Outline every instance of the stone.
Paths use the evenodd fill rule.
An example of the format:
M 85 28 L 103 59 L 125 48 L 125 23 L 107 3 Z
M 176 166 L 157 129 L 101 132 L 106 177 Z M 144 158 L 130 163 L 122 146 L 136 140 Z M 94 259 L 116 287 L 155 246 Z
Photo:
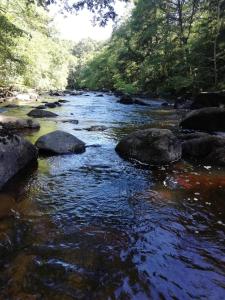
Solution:
M 70 101 L 67 100 L 61 99 L 57 101 L 60 103 L 68 103 Z
M 40 105 L 35 108 L 37 109 L 45 109 L 47 107 L 44 105 Z
M 46 103 L 45 106 L 49 108 L 55 108 L 58 106 L 54 103 Z
M 12 130 L 29 129 L 38 129 L 40 128 L 40 124 L 36 121 L 29 118 L 24 119 L 22 118 L 12 117 L 8 116 L 0 115 L 0 124 L 3 128 Z
M 204 92 L 200 93 L 196 96 L 195 97 L 193 102 L 191 106 L 191 109 L 196 109 L 208 107 L 216 107 L 225 106 L 225 92 Z
M 107 130 L 107 127 L 103 125 L 94 125 L 96 126 L 92 126 L 86 129 L 88 131 L 103 131 Z
M 207 108 L 204 108 L 192 111 L 186 115 L 182 121 L 181 120 L 180 125 L 182 128 L 195 130 L 210 131 L 224 131 L 225 129 L 225 109 L 221 108 L 211 107 Z
M 147 164 L 158 165 L 171 163 L 180 159 L 181 157 L 181 143 L 170 130 L 164 129 L 157 129 L 153 128 L 151 129 L 140 130 L 130 134 L 126 136 L 120 141 L 116 147 L 116 151 L 123 157 L 130 159 L 134 159 Z
M 71 134 L 63 131 L 58 130 L 53 132 L 52 132 L 45 135 L 41 137 L 37 140 L 35 145 L 36 145 L 41 152 L 49 153 L 54 154 L 62 154 L 77 153 L 81 153 L 85 151 L 85 143 L 80 140 Z
M 48 118 L 57 117 L 58 115 L 52 112 L 44 110 L 36 109 L 35 109 L 31 111 L 26 115 L 38 118 L 44 118 L 44 117 Z
M 132 98 L 130 95 L 124 94 L 120 99 L 118 102 L 119 103 L 128 105 L 135 104 L 146 106 L 148 106 L 148 104 L 141 100 Z
M 225 139 L 224 137 L 209 135 L 208 136 L 197 138 L 190 139 L 182 143 L 182 154 L 184 158 L 186 158 L 199 161 L 200 162 L 208 163 L 212 165 L 218 165 L 225 166 Z
M 32 161 L 37 160 L 37 154 L 38 152 L 36 147 L 29 142 L 23 138 L 14 134 L 10 133 L 6 130 L 2 129 L 4 130 L 0 130 L 0 157 L 1 161 L 0 168 L 0 188 L 2 188 L 6 182 L 22 169 L 28 165 Z
M 16 104 L 11 103 L 13 104 L 9 104 L 4 107 L 6 108 L 18 108 L 20 106 Z

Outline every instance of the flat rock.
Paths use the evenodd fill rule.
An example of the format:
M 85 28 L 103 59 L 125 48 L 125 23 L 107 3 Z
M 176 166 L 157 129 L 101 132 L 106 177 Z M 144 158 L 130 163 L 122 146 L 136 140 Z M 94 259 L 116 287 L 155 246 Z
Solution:
M 46 106 L 44 105 L 40 105 L 34 108 L 38 109 L 46 109 Z
M 63 120 L 58 120 L 62 122 L 62 123 L 66 123 L 77 124 L 79 123 L 79 121 L 75 119 L 61 119 Z
M 57 117 L 58 115 L 52 112 L 44 110 L 39 109 L 36 109 L 32 110 L 26 115 L 38 118 L 44 118 L 44 117 L 48 118 Z
M 52 132 L 41 137 L 37 140 L 35 145 L 39 148 L 40 151 L 48 153 L 59 154 L 80 153 L 84 152 L 85 150 L 85 143 L 80 140 L 74 136 L 68 133 L 63 131 L 58 130 L 53 132 Z
M 57 101 L 60 103 L 68 103 L 70 101 L 67 100 L 61 99 Z
M 36 129 L 40 128 L 40 124 L 36 121 L 29 118 L 25 118 L 27 119 L 12 117 L 8 116 L 0 115 L 0 124 L 3 128 L 8 129 L 13 129 L 17 130 L 24 129 Z
M 0 155 L 1 159 L 0 170 L 0 188 L 2 188 L 5 183 L 11 178 L 19 171 L 25 167 L 28 163 L 32 161 L 37 160 L 37 148 L 29 142 L 23 138 L 19 136 L 13 134 L 3 129 L 4 130 L 0 130 Z
M 46 103 L 45 106 L 51 108 L 56 108 L 57 106 L 57 104 L 55 103 Z
M 126 136 L 120 141 L 116 147 L 116 151 L 123 157 L 130 159 L 134 159 L 147 164 L 158 165 L 170 163 L 179 160 L 181 157 L 181 144 L 171 131 L 166 129 L 159 129 L 151 128 L 153 129 L 140 130 L 132 133 Z
M 107 130 L 107 127 L 103 125 L 95 125 L 93 126 L 92 126 L 88 128 L 85 129 L 88 131 L 103 131 Z
M 4 107 L 6 108 L 18 108 L 20 106 L 16 104 L 9 104 Z
M 211 107 L 207 108 L 204 108 L 192 111 L 186 115 L 182 121 L 181 120 L 180 125 L 182 128 L 189 129 L 207 131 L 225 131 L 225 109 L 221 108 Z

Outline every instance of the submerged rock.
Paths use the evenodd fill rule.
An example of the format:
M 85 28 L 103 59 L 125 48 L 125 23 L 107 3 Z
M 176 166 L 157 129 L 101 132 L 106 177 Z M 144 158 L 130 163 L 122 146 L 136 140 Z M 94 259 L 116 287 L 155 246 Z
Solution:
M 2 188 L 5 183 L 19 171 L 22 169 L 30 162 L 37 159 L 37 151 L 36 147 L 22 137 L 12 134 L 5 130 L 0 130 L 0 155 L 1 159 L 0 170 L 0 188 Z
M 66 132 L 65 132 L 58 130 L 53 132 L 52 132 L 41 137 L 37 140 L 35 145 L 40 149 L 40 151 L 48 153 L 62 154 L 73 153 L 81 153 L 85 151 L 85 143 L 80 140 L 74 136 Z
M 207 131 L 225 131 L 225 109 L 221 108 L 211 107 L 207 108 L 204 108 L 192 111 L 185 116 L 185 118 L 181 121 L 180 125 L 182 128 L 189 129 Z
M 79 121 L 75 119 L 62 119 L 58 121 L 61 121 L 63 123 L 68 123 L 75 124 L 75 125 L 79 123 Z
M 120 141 L 116 147 L 116 151 L 122 156 L 128 158 L 135 159 L 143 163 L 157 165 L 170 163 L 179 160 L 181 157 L 181 144 L 171 131 L 166 129 L 156 129 L 152 129 L 140 130 L 130 134 L 125 137 Z
M 16 104 L 11 103 L 13 104 L 9 104 L 4 107 L 6 108 L 18 108 L 20 106 Z
M 51 108 L 56 108 L 57 107 L 56 103 L 46 103 L 45 106 Z
M 60 103 L 66 103 L 70 101 L 67 100 L 61 99 L 57 101 Z
M 107 130 L 107 127 L 103 125 L 95 125 L 97 126 L 92 126 L 86 129 L 88 131 L 103 131 Z
M 40 128 L 40 124 L 36 121 L 31 119 L 25 119 L 13 117 L 0 115 L 0 124 L 3 128 L 8 129 L 13 129 L 17 130 L 24 129 L 36 129 Z
M 45 117 L 49 118 L 58 116 L 58 115 L 52 112 L 44 110 L 39 109 L 35 109 L 31 111 L 26 115 L 38 118 L 43 118 Z
M 208 135 L 208 136 L 197 138 L 190 139 L 186 141 L 182 144 L 182 149 L 183 157 L 200 161 L 211 164 L 212 165 L 220 165 L 225 166 L 225 138 L 217 136 Z

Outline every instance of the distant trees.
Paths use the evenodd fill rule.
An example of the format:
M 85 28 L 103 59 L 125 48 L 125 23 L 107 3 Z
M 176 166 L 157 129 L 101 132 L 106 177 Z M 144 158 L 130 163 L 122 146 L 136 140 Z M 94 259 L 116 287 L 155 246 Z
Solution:
M 39 7 L 34 3 L 27 6 L 27 0 L 2 0 L 0 6 L 0 86 L 15 86 L 21 89 L 25 87 L 30 87 L 42 90 L 57 89 L 65 88 L 67 84 L 67 79 L 69 71 L 70 54 L 69 49 L 66 44 L 58 39 L 54 29 L 51 25 L 51 21 L 43 8 Z
M 115 30 L 111 40 L 98 55 L 85 66 L 80 74 L 80 81 L 86 86 L 106 87 L 119 89 L 127 91 L 145 91 L 179 93 L 195 90 L 225 88 L 225 0 L 137 0 L 136 4 L 130 19 L 121 25 Z

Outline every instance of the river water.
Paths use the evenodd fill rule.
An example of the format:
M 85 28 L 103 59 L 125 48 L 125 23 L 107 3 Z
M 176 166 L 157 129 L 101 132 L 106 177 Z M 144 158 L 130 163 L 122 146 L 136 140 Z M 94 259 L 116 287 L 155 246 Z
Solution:
M 38 158 L 38 166 L 34 165 L 9 182 L 0 195 L 0 298 L 13 300 L 36 299 L 66 300 L 75 299 L 182 299 L 210 299 L 214 300 L 225 299 L 224 241 L 225 231 L 225 170 L 205 165 L 193 165 L 189 162 L 181 161 L 171 166 L 151 168 L 123 160 L 115 152 L 115 146 L 121 137 L 138 128 L 154 127 L 169 128 L 176 131 L 180 112 L 170 109 L 162 108 L 160 101 L 147 100 L 151 106 L 125 105 L 119 104 L 114 96 L 106 95 L 99 97 L 94 92 L 78 96 L 63 97 L 70 101 L 61 107 L 50 110 L 60 115 L 55 120 L 40 119 L 41 129 L 35 132 L 26 132 L 25 136 L 34 143 L 40 135 L 59 129 L 72 133 L 89 145 L 84 154 L 64 155 Z M 27 104 L 20 101 L 20 107 L 2 110 L 5 115 L 25 116 L 34 103 Z M 94 125 L 103 125 L 108 128 L 104 132 L 85 130 Z M 78 125 L 67 121 L 78 120 Z

